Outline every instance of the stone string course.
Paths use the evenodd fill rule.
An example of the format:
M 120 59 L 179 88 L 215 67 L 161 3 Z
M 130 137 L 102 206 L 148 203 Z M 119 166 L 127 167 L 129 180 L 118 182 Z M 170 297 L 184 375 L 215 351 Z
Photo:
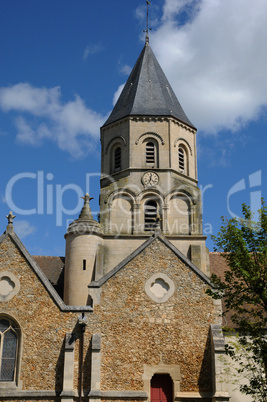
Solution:
M 60 398 L 42 399 L 44 398 L 40 399 L 30 399 L 26 398 L 24 399 L 20 398 L 19 400 L 24 402 L 60 402 Z M 3 399 L 1 398 L 0 400 L 3 402 L 17 402 L 18 400 L 19 399 Z

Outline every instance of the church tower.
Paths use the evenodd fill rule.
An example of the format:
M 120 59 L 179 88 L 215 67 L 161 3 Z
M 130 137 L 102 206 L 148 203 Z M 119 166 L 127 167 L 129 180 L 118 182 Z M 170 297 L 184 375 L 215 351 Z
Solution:
M 165 237 L 180 251 L 205 273 L 209 276 L 209 259 L 202 230 L 202 213 L 201 194 L 197 184 L 196 129 L 187 117 L 158 62 L 150 46 L 147 38 L 145 45 L 133 69 L 111 114 L 101 129 L 101 178 L 100 201 L 100 224 L 92 218 L 89 203 L 90 199 L 89 195 L 85 195 L 85 205 L 79 218 L 69 226 L 66 236 L 66 258 L 64 299 L 65 303 L 75 305 L 88 304 L 87 286 L 93 279 L 99 279 L 127 258 L 152 235 L 160 235 Z
M 134 250 L 144 241 L 156 231 L 166 237 L 186 256 L 208 275 L 208 260 L 202 228 L 202 217 L 201 194 L 197 184 L 196 129 L 187 117 L 158 62 L 150 46 L 148 39 L 131 73 L 111 114 L 101 129 L 101 144 L 102 150 L 101 167 L 100 220 L 105 240 L 104 272 L 113 267 Z

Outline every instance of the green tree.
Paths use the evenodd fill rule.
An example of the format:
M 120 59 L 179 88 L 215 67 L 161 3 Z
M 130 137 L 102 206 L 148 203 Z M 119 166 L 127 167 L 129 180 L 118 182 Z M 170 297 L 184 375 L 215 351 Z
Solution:
M 223 299 L 225 308 L 224 314 L 231 312 L 231 318 L 235 328 L 238 342 L 234 345 L 230 343 L 226 346 L 226 353 L 237 363 L 237 371 L 248 380 L 246 385 L 240 385 L 240 391 L 251 395 L 254 401 L 267 402 L 267 396 L 267 308 L 267 209 L 263 200 L 257 223 L 253 221 L 253 215 L 249 207 L 243 204 L 242 209 L 243 217 L 239 219 L 230 219 L 222 218 L 222 226 L 217 236 L 213 236 L 215 247 L 227 261 L 228 268 L 223 279 L 213 274 L 211 279 L 216 288 L 206 292 L 216 299 Z

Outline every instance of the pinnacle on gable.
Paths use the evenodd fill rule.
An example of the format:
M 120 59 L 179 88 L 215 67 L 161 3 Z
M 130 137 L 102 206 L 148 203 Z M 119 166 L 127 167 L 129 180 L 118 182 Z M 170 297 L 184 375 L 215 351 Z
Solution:
M 10 234 L 14 233 L 13 220 L 17 217 L 14 215 L 13 214 L 11 210 L 8 215 L 6 217 L 8 220 L 8 224 L 6 229 L 6 233 L 9 234 Z
M 84 197 L 80 197 L 83 199 L 84 199 L 84 205 L 79 216 L 79 219 L 84 220 L 93 220 L 93 218 L 90 206 L 90 202 L 93 198 L 88 195 L 90 194 L 86 193 Z
M 74 220 L 69 226 L 67 230 L 67 234 L 65 236 L 69 233 L 73 233 L 77 235 L 88 234 L 98 234 L 102 235 L 103 234 L 103 230 L 100 224 L 93 217 L 92 212 L 90 206 L 90 202 L 93 198 L 88 195 L 90 194 L 86 193 L 84 197 L 81 198 L 84 199 L 84 204 L 78 219 Z

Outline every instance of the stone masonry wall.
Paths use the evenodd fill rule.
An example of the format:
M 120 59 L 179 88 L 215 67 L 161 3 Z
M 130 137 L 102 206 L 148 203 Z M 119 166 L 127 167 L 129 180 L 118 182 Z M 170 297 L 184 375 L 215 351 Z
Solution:
M 138 256 L 102 286 L 101 305 L 95 306 L 94 313 L 91 317 L 97 316 L 101 327 L 102 336 L 101 363 L 101 390 L 142 390 L 144 385 L 142 378 L 145 365 L 156 365 L 162 363 L 168 365 L 179 365 L 181 372 L 181 391 L 211 391 L 211 366 L 209 328 L 210 324 L 219 321 L 218 313 L 214 307 L 212 299 L 205 294 L 207 284 L 189 268 L 168 248 L 157 239 Z M 145 291 L 145 283 L 151 276 L 158 272 L 165 273 L 175 283 L 175 293 L 164 303 L 157 303 L 149 298 Z
M 21 344 L 21 372 L 22 390 L 62 390 L 63 373 L 64 347 L 64 340 L 66 332 L 71 332 L 75 327 L 79 313 L 65 313 L 61 312 L 35 274 L 11 240 L 3 242 L 0 246 L 0 271 L 8 271 L 16 275 L 20 282 L 20 292 L 9 301 L 0 303 L 0 313 L 2 316 L 6 314 L 15 319 L 20 326 L 22 335 Z
M 144 387 L 143 377 L 145 365 L 179 365 L 181 373 L 181 392 L 198 391 L 211 392 L 211 363 L 209 343 L 209 327 L 211 323 L 217 323 L 220 319 L 211 299 L 205 293 L 206 283 L 159 240 L 156 240 L 103 285 L 100 305 L 95 305 L 93 313 L 87 313 L 89 321 L 84 334 L 84 372 L 83 391 L 87 394 L 90 388 L 91 366 L 91 338 L 93 333 L 102 333 L 101 348 L 101 390 L 134 391 L 142 391 Z M 64 342 L 65 334 L 77 329 L 77 320 L 80 313 L 61 312 L 20 252 L 10 240 L 0 244 L 0 271 L 10 271 L 20 280 L 20 292 L 9 301 L 0 303 L 0 314 L 12 316 L 20 326 L 22 334 L 21 374 L 22 390 L 40 390 L 61 391 L 63 378 Z M 164 303 L 156 303 L 145 293 L 145 283 L 154 273 L 166 273 L 175 286 L 174 294 Z M 74 389 L 77 393 L 79 382 L 79 361 L 80 355 L 79 332 L 75 345 L 74 378 Z M 52 401 L 56 398 L 44 398 Z

